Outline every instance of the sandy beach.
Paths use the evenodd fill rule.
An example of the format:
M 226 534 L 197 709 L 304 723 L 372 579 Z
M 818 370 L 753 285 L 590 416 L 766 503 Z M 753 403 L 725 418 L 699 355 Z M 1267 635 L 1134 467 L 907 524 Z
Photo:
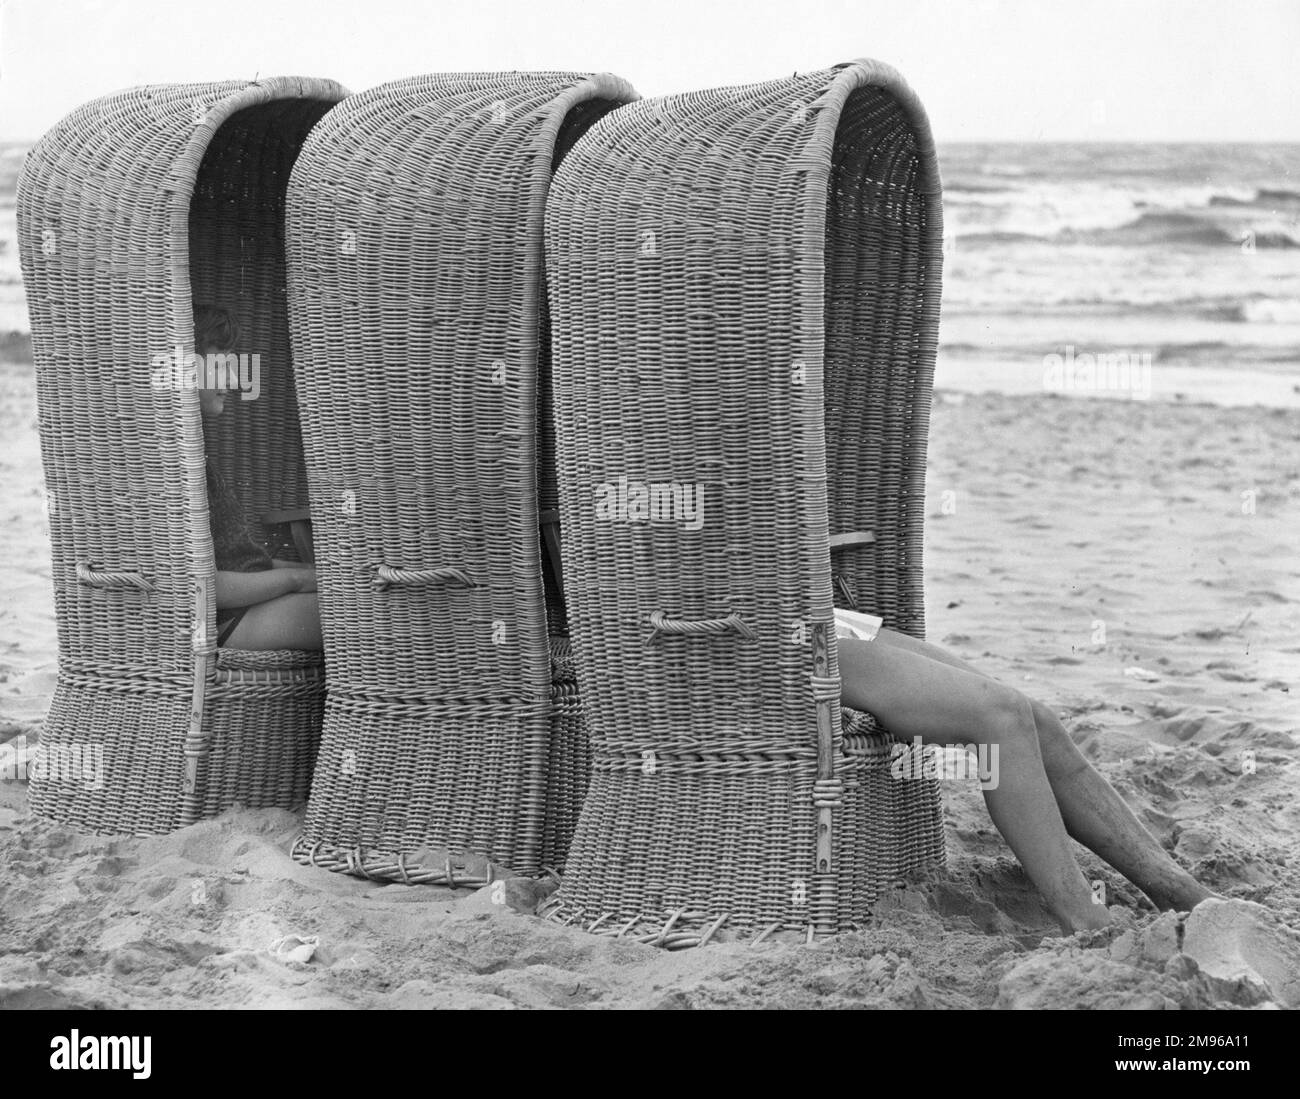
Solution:
M 880 905 L 872 927 L 812 946 L 723 944 L 673 953 L 553 925 L 468 892 L 373 883 L 294 864 L 287 852 L 302 818 L 293 812 L 237 810 L 162 838 L 90 837 L 28 814 L 26 784 L 12 767 L 0 774 L 0 1008 L 265 1007 L 597 1007 L 1172 1008 L 1300 1006 L 1300 919 L 1300 748 L 1296 740 L 1300 653 L 1300 583 L 1293 566 L 1300 510 L 1300 410 L 1066 396 L 977 394 L 941 389 L 935 396 L 928 480 L 927 587 L 929 637 L 1058 710 L 1078 743 L 1176 859 L 1230 901 L 1205 903 L 1191 916 L 1157 914 L 1140 894 L 1080 847 L 1087 876 L 1102 882 L 1120 920 L 1111 932 L 1063 939 L 988 818 L 976 779 L 944 781 L 948 865 L 902 885 Z M 34 742 L 55 683 L 57 654 L 32 367 L 12 360 L 0 367 L 0 474 L 6 487 L 0 531 L 0 742 Z

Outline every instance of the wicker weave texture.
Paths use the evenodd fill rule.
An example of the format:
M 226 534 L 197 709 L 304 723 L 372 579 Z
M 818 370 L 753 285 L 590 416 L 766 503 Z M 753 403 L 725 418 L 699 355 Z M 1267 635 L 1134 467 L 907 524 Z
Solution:
M 321 120 L 295 166 L 289 190 L 288 240 L 291 325 L 309 476 L 330 685 L 322 752 L 297 857 L 332 869 L 408 881 L 483 881 L 491 863 L 529 874 L 560 863 L 586 787 L 587 750 L 572 673 L 563 651 L 561 594 L 544 580 L 537 496 L 555 498 L 546 420 L 539 422 L 538 391 L 546 388 L 542 275 L 542 218 L 553 167 L 592 122 L 636 94 L 617 77 L 559 72 L 431 75 L 388 84 L 350 98 Z
M 42 752 L 94 756 L 102 766 L 94 783 L 55 769 L 31 782 L 36 812 L 94 831 L 164 832 L 239 802 L 252 805 L 289 805 L 305 796 L 319 733 L 323 688 L 319 654 L 219 654 L 215 645 L 214 567 L 204 473 L 205 443 L 195 389 L 155 385 L 155 356 L 193 353 L 193 301 L 206 300 L 230 307 L 244 325 L 241 351 L 260 354 L 262 392 L 256 401 L 228 400 L 219 443 L 224 472 L 254 519 L 266 508 L 303 500 L 305 483 L 288 351 L 283 245 L 283 203 L 290 166 L 312 124 L 347 92 L 330 80 L 280 78 L 261 81 L 147 86 L 113 94 L 81 106 L 51 130 L 28 154 L 18 187 L 18 234 L 37 373 L 40 435 L 49 506 L 60 667 L 54 703 L 42 732 Z
M 893 776 L 891 741 L 863 714 L 843 733 L 832 612 L 835 603 L 883 615 L 888 626 L 920 636 L 923 631 L 921 552 L 926 434 L 938 321 L 942 238 L 939 179 L 928 125 L 916 99 L 892 68 L 863 61 L 783 80 L 643 101 L 620 109 L 596 124 L 558 170 L 549 201 L 546 234 L 566 596 L 574 652 L 593 744 L 593 780 L 551 917 L 668 945 L 690 945 L 717 933 L 765 934 L 776 928 L 828 934 L 864 918 L 878 891 L 910 868 L 943 856 L 937 785 Z

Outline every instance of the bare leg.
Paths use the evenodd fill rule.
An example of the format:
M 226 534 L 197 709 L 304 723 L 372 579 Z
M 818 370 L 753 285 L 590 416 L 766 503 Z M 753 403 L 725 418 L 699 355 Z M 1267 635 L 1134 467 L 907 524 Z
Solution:
M 1173 860 L 1145 828 L 1102 775 L 1095 770 L 1074 744 L 1055 713 L 1039 702 L 1032 703 L 1047 772 L 1070 835 L 1098 855 L 1149 896 L 1159 909 L 1187 911 L 1213 894 Z
M 998 786 L 983 792 L 992 820 L 1012 849 L 1066 933 L 1108 925 L 1111 919 L 1106 908 L 1093 902 L 1091 891 L 1074 857 L 1062 818 L 1046 775 L 1030 703 L 1017 692 L 990 679 L 879 641 L 839 640 L 838 649 L 844 704 L 871 712 L 899 739 L 941 744 L 978 742 L 998 745 Z
M 323 647 L 317 595 L 313 593 L 292 593 L 250 607 L 227 640 L 226 645 L 231 648 L 253 650 L 296 649 L 320 651 Z
M 1044 765 L 1068 833 L 1111 865 L 1150 897 L 1158 908 L 1187 911 L 1212 894 L 1169 856 L 1104 778 L 1079 751 L 1053 710 L 1036 700 L 1031 704 Z M 876 640 L 979 675 L 984 674 L 941 648 L 894 631 L 881 630 Z

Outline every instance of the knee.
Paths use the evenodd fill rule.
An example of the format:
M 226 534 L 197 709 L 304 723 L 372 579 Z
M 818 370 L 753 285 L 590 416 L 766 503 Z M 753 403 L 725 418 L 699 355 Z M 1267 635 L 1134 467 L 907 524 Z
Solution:
M 1044 761 L 1053 774 L 1069 777 L 1089 767 L 1088 763 L 1065 729 L 1057 714 L 1041 702 L 1033 701 L 1032 712 L 1038 733 Z
M 1015 689 L 996 682 L 990 681 L 979 703 L 977 719 L 982 732 L 991 740 L 1020 737 L 1036 737 L 1034 705 L 1027 697 Z
M 1054 711 L 1043 703 L 1037 700 L 1030 700 L 1030 705 L 1033 718 L 1037 726 L 1041 729 L 1047 729 L 1060 721 Z

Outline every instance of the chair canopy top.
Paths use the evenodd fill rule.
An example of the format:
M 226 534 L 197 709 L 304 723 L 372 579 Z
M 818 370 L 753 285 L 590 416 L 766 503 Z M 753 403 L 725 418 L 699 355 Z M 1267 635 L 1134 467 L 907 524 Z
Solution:
M 18 184 L 19 244 L 31 318 L 45 475 L 50 496 L 55 579 L 64 659 L 101 669 L 119 666 L 147 675 L 188 677 L 194 661 L 195 578 L 210 578 L 213 569 L 204 472 L 204 441 L 196 390 L 160 378 L 157 365 L 193 351 L 193 302 L 220 297 L 243 321 L 253 351 L 261 351 L 270 371 L 269 394 L 221 427 L 274 450 L 277 435 L 296 432 L 284 311 L 282 208 L 289 167 L 312 124 L 348 92 L 332 80 L 285 76 L 263 80 L 142 86 L 102 97 L 73 110 L 29 150 Z M 140 576 L 150 587 L 115 594 L 77 584 L 77 565 Z M 262 479 L 272 484 L 292 478 L 292 454 Z M 122 629 L 124 598 L 140 616 L 134 629 Z M 248 463 L 268 459 L 250 451 Z
M 797 753 L 811 746 L 815 695 L 829 695 L 838 674 L 831 618 L 840 584 L 894 627 L 920 633 L 925 438 L 938 323 L 942 239 L 941 190 L 931 133 L 920 103 L 894 68 L 861 60 L 780 80 L 641 100 L 601 119 L 559 167 L 549 198 L 546 247 L 552 310 L 561 503 L 575 652 L 594 727 L 634 745 L 649 726 L 675 726 L 688 739 L 705 728 L 718 744 L 740 737 L 768 746 L 803 728 L 811 738 L 790 746 Z M 816 628 L 826 635 L 827 661 L 811 691 L 808 641 Z M 637 493 L 649 500 L 649 515 L 634 515 Z
M 357 566 L 325 610 L 347 620 L 349 643 L 331 662 L 331 681 L 359 694 L 397 692 L 429 699 L 523 697 L 541 721 L 549 704 L 551 672 L 538 527 L 538 394 L 543 322 L 543 218 L 553 167 L 594 120 L 636 97 L 628 82 L 610 74 L 501 72 L 427 75 L 396 81 L 350 97 L 324 117 L 306 143 L 290 180 L 287 221 L 292 331 L 312 491 L 317 555 Z M 372 581 L 392 574 L 400 578 L 382 589 Z

